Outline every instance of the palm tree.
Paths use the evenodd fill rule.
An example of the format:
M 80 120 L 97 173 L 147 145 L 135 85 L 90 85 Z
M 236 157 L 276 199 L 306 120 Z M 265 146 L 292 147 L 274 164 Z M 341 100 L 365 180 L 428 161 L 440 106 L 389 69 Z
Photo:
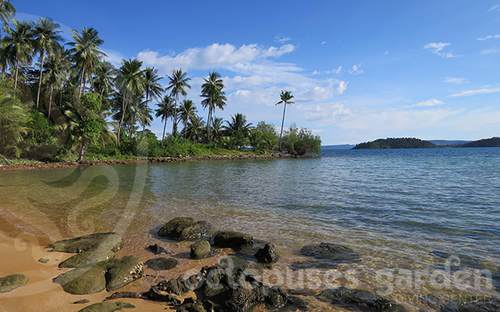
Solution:
M 163 131 L 162 136 L 162 142 L 165 138 L 165 135 L 167 120 L 172 117 L 174 116 L 176 108 L 175 107 L 175 100 L 169 95 L 165 95 L 162 101 L 157 105 L 158 107 L 156 110 L 156 118 L 161 117 L 161 119 L 164 123 Z
M 121 115 L 119 121 L 117 132 L 117 136 L 118 144 L 120 141 L 120 136 L 121 130 L 125 116 L 127 113 L 128 106 L 134 104 L 140 95 L 141 98 L 144 91 L 144 74 L 142 68 L 142 62 L 136 59 L 124 60 L 118 72 L 117 79 L 117 87 L 121 93 L 122 97 L 121 102 Z
M 280 96 L 280 101 L 275 105 L 284 104 L 283 114 L 282 119 L 280 135 L 279 144 L 279 149 L 281 152 L 282 144 L 282 138 L 284 123 L 286 111 L 286 108 L 288 104 L 292 104 L 295 102 L 291 101 L 295 98 L 294 97 L 291 92 L 291 91 L 282 90 Z
M 223 90 L 224 86 L 223 81 L 218 73 L 214 72 L 210 72 L 208 78 L 204 78 L 204 82 L 202 85 L 202 90 L 201 95 L 204 99 L 202 100 L 202 104 L 204 108 L 208 107 L 207 128 L 207 132 L 208 140 L 211 140 L 211 132 L 210 126 L 212 123 L 212 116 L 216 108 L 220 108 L 222 111 L 226 103 L 226 99 L 225 94 Z
M 144 71 L 145 99 L 147 105 L 151 99 L 156 99 L 160 97 L 163 91 L 163 89 L 160 83 L 161 78 L 158 73 L 157 69 L 151 67 L 147 67 Z
M 222 118 L 214 118 L 212 123 L 211 128 L 212 140 L 213 138 L 215 142 L 219 142 L 220 140 L 223 136 L 224 127 L 223 124 L 224 122 Z
M 175 108 L 173 117 L 173 124 L 172 135 L 176 137 L 177 131 L 177 105 L 179 102 L 179 95 L 186 96 L 187 94 L 187 89 L 192 88 L 188 83 L 191 79 L 186 75 L 188 74 L 179 69 L 173 71 L 171 76 L 168 77 L 169 81 L 169 84 L 166 90 L 170 90 L 172 98 L 175 98 L 174 108 Z
M 192 117 L 197 115 L 197 110 L 192 100 L 184 100 L 182 105 L 179 109 L 180 117 L 183 123 L 184 129 L 186 129 L 189 121 Z M 184 135 L 186 138 L 186 133 L 184 130 Z
M 36 49 L 40 52 L 39 62 L 40 60 L 38 91 L 37 92 L 36 107 L 38 110 L 39 104 L 42 84 L 43 74 L 43 69 L 45 58 L 47 54 L 51 55 L 63 38 L 57 33 L 61 32 L 58 30 L 59 26 L 58 24 L 47 18 L 41 18 L 37 23 L 34 28 L 34 37 Z
M 86 82 L 86 78 L 90 76 L 98 65 L 101 57 L 106 55 L 100 50 L 99 46 L 103 44 L 103 40 L 99 36 L 97 31 L 93 28 L 84 28 L 81 32 L 73 31 L 72 37 L 74 41 L 68 44 L 72 47 L 70 51 L 77 70 L 80 85 L 79 92 L 79 96 L 80 98 Z
M 69 76 L 70 68 L 70 64 L 68 60 L 65 56 L 65 52 L 62 47 L 59 47 L 58 51 L 50 55 L 49 55 L 47 63 L 45 67 L 45 79 L 49 89 L 48 115 L 48 119 L 50 120 L 52 109 L 53 98 L 54 90 L 59 90 L 62 95 L 64 84 Z
M 111 93 L 113 89 L 113 85 L 116 74 L 116 69 L 108 62 L 104 61 L 100 62 L 95 71 L 94 80 L 93 78 L 92 84 L 93 90 L 100 95 L 102 99 L 108 98 Z
M 0 0 L 0 20 L 3 24 L 2 27 L 4 30 L 7 29 L 10 21 L 15 14 L 16 10 L 15 8 L 9 0 Z
M 203 139 L 205 128 L 205 126 L 202 117 L 196 114 L 195 114 L 190 117 L 190 118 L 186 128 L 183 129 L 184 135 L 188 138 L 194 142 L 201 142 Z
M 5 44 L 5 48 L 10 55 L 9 60 L 14 63 L 12 64 L 15 68 L 15 73 L 14 92 L 16 92 L 17 88 L 19 72 L 20 67 L 24 64 L 31 62 L 33 55 L 33 28 L 31 23 L 14 21 L 14 28 L 9 30 L 7 35 L 4 39 Z
M 228 133 L 231 137 L 232 140 L 237 147 L 241 147 L 245 144 L 248 137 L 249 137 L 251 128 L 252 128 L 252 124 L 247 122 L 246 118 L 242 113 L 238 113 L 233 116 L 232 117 L 231 121 L 227 121 L 227 125 L 225 128 Z

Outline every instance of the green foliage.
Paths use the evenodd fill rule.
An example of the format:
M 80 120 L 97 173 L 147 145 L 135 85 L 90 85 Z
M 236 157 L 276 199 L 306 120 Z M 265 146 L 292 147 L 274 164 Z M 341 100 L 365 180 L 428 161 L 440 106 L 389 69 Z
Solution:
M 310 130 L 304 129 L 292 128 L 286 132 L 283 138 L 283 145 L 288 153 L 296 156 L 319 155 L 321 148 L 321 140 L 319 136 L 312 134 Z
M 354 149 L 380 149 L 403 148 L 426 148 L 437 147 L 433 143 L 415 138 L 389 138 L 385 139 L 379 139 L 374 141 L 363 143 L 356 145 Z
M 38 112 L 32 112 L 29 116 L 29 120 L 27 125 L 28 131 L 25 141 L 28 145 L 50 144 L 55 143 L 55 130 L 53 126 L 51 126 L 46 118 L 42 113 Z
M 8 95 L 2 90 L 0 90 L 0 154 L 1 154 L 7 157 L 19 157 L 20 153 L 19 146 L 23 139 L 23 135 L 27 134 L 27 125 L 29 118 L 28 112 L 24 105 L 15 97 Z
M 271 124 L 268 124 L 262 121 L 258 123 L 256 127 L 250 131 L 250 144 L 258 151 L 272 151 L 277 147 L 279 139 L 275 129 Z

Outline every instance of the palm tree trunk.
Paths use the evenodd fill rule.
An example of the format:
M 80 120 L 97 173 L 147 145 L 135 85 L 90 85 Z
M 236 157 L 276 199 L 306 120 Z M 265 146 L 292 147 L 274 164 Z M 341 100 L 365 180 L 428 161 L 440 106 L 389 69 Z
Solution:
M 83 161 L 85 154 L 86 150 L 86 146 L 84 142 L 82 142 L 80 146 L 79 156 L 78 160 L 79 162 Z
M 178 96 L 177 94 L 174 104 L 174 109 L 173 116 L 172 114 L 173 120 L 172 134 L 175 138 L 177 135 L 177 108 Z
M 122 125 L 124 120 L 126 107 L 127 107 L 126 102 L 124 99 L 122 102 L 122 113 L 120 119 L 119 126 L 118 124 L 117 136 L 117 140 L 119 146 L 120 144 L 120 137 Z
M 211 127 L 212 111 L 212 107 L 210 104 L 209 109 L 209 110 L 207 118 L 207 138 L 210 143 L 211 141 Z
M 162 143 L 163 143 L 165 139 L 165 135 L 167 122 L 167 118 L 165 118 L 164 123 L 162 137 Z
M 50 121 L 51 112 L 52 104 L 53 90 L 53 86 L 51 86 L 50 89 L 49 97 L 48 114 L 48 120 Z
M 14 94 L 18 93 L 16 92 L 17 90 L 18 78 L 19 66 L 18 62 L 16 62 L 15 73 L 15 77 L 14 90 Z
M 79 94 L 79 98 L 81 98 L 81 94 L 82 95 L 85 83 L 85 69 L 82 69 L 82 74 L 81 78 Z
M 285 118 L 286 110 L 287 103 L 285 102 L 284 101 L 284 106 L 282 120 L 280 135 L 279 144 L 279 149 L 280 153 L 282 149 L 282 138 L 284 123 Z
M 41 60 L 39 74 L 39 81 L 37 95 L 36 106 L 37 110 L 39 108 L 39 104 L 41 92 L 42 82 L 43 68 L 45 56 L 45 52 L 43 50 L 41 53 Z M 49 114 L 50 116 L 50 111 Z

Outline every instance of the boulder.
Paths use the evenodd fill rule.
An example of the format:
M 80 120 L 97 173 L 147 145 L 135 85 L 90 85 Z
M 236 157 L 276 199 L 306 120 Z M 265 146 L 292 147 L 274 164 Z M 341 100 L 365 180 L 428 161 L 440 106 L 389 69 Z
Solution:
M 179 306 L 176 309 L 177 312 L 205 312 L 207 311 L 204 306 L 202 302 L 196 301 L 191 300 L 193 299 L 188 298 Z
M 135 308 L 135 306 L 131 304 L 123 302 L 101 302 L 103 303 L 99 303 L 93 304 L 82 309 L 78 312 L 111 312 L 120 311 L 123 309 L 130 309 Z
M 147 250 L 156 255 L 163 254 L 168 254 L 172 252 L 163 247 L 158 245 L 159 244 L 153 244 L 148 246 L 147 245 L 146 250 Z
M 201 259 L 205 258 L 210 257 L 212 252 L 210 243 L 209 242 L 205 240 L 200 240 L 202 241 L 198 241 L 191 245 L 190 250 L 190 254 L 191 258 L 196 259 Z
M 259 249 L 255 255 L 255 259 L 256 258 L 258 262 L 263 263 L 269 264 L 272 263 L 276 263 L 279 259 L 279 254 L 277 248 L 274 244 L 270 243 L 267 243 L 263 248 Z
M 331 243 L 321 243 L 317 245 L 308 245 L 303 247 L 300 251 L 302 255 L 315 258 L 315 259 L 336 261 L 345 262 L 345 261 L 354 262 L 360 261 L 360 255 L 354 251 L 350 248 L 345 246 Z
M 41 258 L 37 260 L 39 261 L 37 262 L 43 263 L 41 264 L 45 264 L 49 262 L 50 260 L 46 258 Z
M 361 290 L 350 289 L 343 287 L 333 289 L 328 289 L 321 292 L 318 297 L 320 300 L 328 302 L 334 306 L 350 309 L 354 309 L 365 312 L 402 312 L 407 310 L 402 306 L 389 300 L 367 291 Z
M 167 270 L 169 270 L 177 266 L 178 262 L 177 260 L 173 258 L 160 257 L 158 258 L 150 259 L 145 262 L 145 265 L 149 268 L 156 271 Z
M 198 221 L 191 225 L 184 228 L 177 239 L 182 240 L 191 241 L 203 239 L 210 239 L 213 235 L 214 230 L 211 224 L 205 221 Z
M 60 284 L 65 291 L 71 294 L 82 295 L 96 293 L 103 291 L 106 287 L 106 277 L 105 279 L 106 266 L 103 262 L 99 264 L 92 266 L 74 269 L 64 273 L 55 278 L 53 282 Z
M 133 256 L 126 256 L 119 260 L 111 261 L 106 274 L 106 288 L 109 292 L 120 288 L 142 277 L 144 272 L 143 268 L 143 264 L 137 258 Z
M 83 251 L 75 255 L 60 263 L 59 266 L 61 268 L 76 268 L 86 266 L 111 259 L 115 256 L 115 252 L 111 249 L 108 249 L 107 246 L 101 245 L 103 246 Z
M 233 231 L 222 231 L 217 233 L 214 237 L 214 246 L 222 248 L 230 248 L 238 250 L 248 246 L 252 246 L 254 242 L 253 236 L 246 234 L 242 233 Z
M 78 253 L 92 249 L 102 245 L 106 249 L 116 251 L 120 249 L 122 245 L 122 240 L 120 235 L 116 233 L 111 232 L 107 233 L 96 233 L 88 235 L 70 239 L 58 241 L 48 246 L 54 251 L 70 253 Z
M 194 224 L 195 222 L 193 218 L 187 217 L 176 217 L 168 222 L 159 229 L 158 234 L 160 237 L 164 237 L 174 239 L 179 239 L 180 236 L 183 230 L 188 227 Z
M 0 277 L 0 293 L 9 292 L 15 289 L 25 285 L 28 281 L 28 279 L 25 275 L 21 274 L 12 274 L 14 275 L 9 275 L 4 277 Z
M 441 312 L 493 312 L 500 311 L 500 300 L 492 298 L 488 299 L 486 297 L 481 299 L 473 300 L 469 300 L 462 302 L 450 302 L 441 308 Z

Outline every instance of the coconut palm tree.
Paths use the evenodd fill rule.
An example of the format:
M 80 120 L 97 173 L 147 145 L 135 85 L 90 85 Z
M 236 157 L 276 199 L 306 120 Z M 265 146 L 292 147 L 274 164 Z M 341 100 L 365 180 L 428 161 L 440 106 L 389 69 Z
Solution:
M 223 110 L 227 100 L 223 91 L 224 85 L 220 75 L 216 72 L 210 72 L 208 78 L 204 78 L 204 82 L 202 85 L 202 90 L 201 95 L 203 99 L 202 104 L 205 109 L 208 107 L 207 128 L 207 135 L 209 142 L 211 139 L 211 129 L 213 114 L 216 108 Z
M 116 80 L 116 85 L 122 96 L 121 101 L 121 115 L 119 121 L 117 132 L 117 136 L 118 144 L 120 141 L 120 136 L 121 130 L 125 116 L 130 105 L 132 105 L 137 102 L 138 98 L 144 94 L 144 73 L 142 69 L 142 62 L 136 59 L 130 59 L 128 60 L 124 60 L 118 72 Z
M 72 38 L 75 41 L 68 43 L 72 48 L 70 50 L 76 68 L 78 72 L 78 77 L 80 85 L 79 90 L 79 97 L 81 97 L 86 83 L 86 79 L 94 72 L 100 61 L 101 57 L 105 56 L 105 53 L 100 48 L 104 41 L 99 36 L 97 31 L 93 28 L 84 28 L 81 32 L 73 31 Z
M 185 137 L 188 138 L 194 142 L 202 142 L 204 138 L 205 125 L 204 124 L 202 117 L 196 114 L 195 114 L 191 116 L 187 125 L 183 130 Z
M 14 21 L 14 28 L 9 30 L 7 36 L 3 39 L 7 53 L 11 55 L 8 59 L 12 62 L 15 69 L 14 78 L 15 76 L 14 89 L 15 93 L 17 89 L 19 72 L 21 66 L 31 62 L 33 55 L 33 27 L 31 23 Z
M 161 78 L 158 73 L 157 69 L 151 67 L 147 67 L 144 71 L 145 99 L 147 105 L 151 99 L 156 99 L 160 97 L 163 91 L 163 89 L 160 83 Z
M 156 111 L 156 117 L 161 119 L 164 123 L 162 137 L 162 141 L 164 141 L 165 137 L 166 127 L 167 121 L 169 118 L 173 118 L 176 109 L 175 106 L 175 100 L 169 95 L 165 95 L 163 99 L 160 103 L 158 103 Z
M 231 138 L 232 141 L 235 146 L 239 147 L 244 146 L 250 134 L 250 131 L 252 127 L 251 123 L 247 122 L 245 115 L 241 114 L 242 113 L 238 113 L 231 117 L 231 121 L 227 121 L 227 125 L 225 129 Z
M 117 72 L 113 65 L 108 62 L 103 61 L 100 62 L 95 71 L 94 77 L 92 83 L 92 88 L 94 92 L 100 95 L 103 100 L 108 99 L 111 94 L 113 90 L 114 85 L 114 81 L 116 77 Z
M 223 124 L 224 122 L 222 118 L 214 118 L 211 126 L 211 130 L 212 138 L 215 142 L 219 142 L 222 138 L 224 133 L 224 126 Z
M 0 21 L 3 23 L 2 27 L 4 30 L 8 28 L 9 23 L 14 15 L 15 15 L 16 10 L 15 8 L 9 0 L 0 0 Z M 1 36 L 1 32 L 0 30 L 0 34 Z
M 70 73 L 70 64 L 68 60 L 65 56 L 65 52 L 63 48 L 59 47 L 57 52 L 49 55 L 48 60 L 45 67 L 45 78 L 44 78 L 49 89 L 48 114 L 48 119 L 50 120 L 52 109 L 54 91 L 57 90 L 62 94 L 65 83 L 69 77 Z
M 282 144 L 282 139 L 284 123 L 286 111 L 286 108 L 288 104 L 292 104 L 295 102 L 291 101 L 295 98 L 294 97 L 291 92 L 291 91 L 282 90 L 280 96 L 280 101 L 275 104 L 277 105 L 282 104 L 284 105 L 283 112 L 279 142 L 279 149 L 281 152 Z
M 39 106 L 43 75 L 43 68 L 45 59 L 47 54 L 51 55 L 54 52 L 62 38 L 59 34 L 59 25 L 51 20 L 47 18 L 41 18 L 37 23 L 34 28 L 34 36 L 35 46 L 40 55 L 39 58 L 40 65 L 39 70 L 39 80 L 37 94 L 36 105 L 37 110 Z
M 168 76 L 169 82 L 168 87 L 167 85 L 167 90 L 170 90 L 171 95 L 175 100 L 174 106 L 175 108 L 173 117 L 173 124 L 172 135 L 176 137 L 177 131 L 177 106 L 179 102 L 179 98 L 181 95 L 185 97 L 187 94 L 187 90 L 191 88 L 189 84 L 190 78 L 188 77 L 186 72 L 184 72 L 180 69 L 173 71 L 171 76 Z
M 186 129 L 188 125 L 189 121 L 192 117 L 197 115 L 197 110 L 192 100 L 184 100 L 183 103 L 179 109 L 179 111 L 180 117 L 183 123 L 184 129 Z M 184 135 L 186 138 L 186 133 L 184 130 Z

